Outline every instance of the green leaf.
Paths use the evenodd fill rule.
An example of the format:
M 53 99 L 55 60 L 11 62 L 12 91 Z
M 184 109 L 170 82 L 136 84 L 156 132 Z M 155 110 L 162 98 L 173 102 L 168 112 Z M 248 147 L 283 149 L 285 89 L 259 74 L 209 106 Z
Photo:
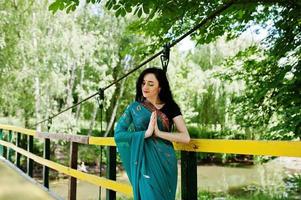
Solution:
M 139 9 L 139 7 L 136 7 L 135 12 L 134 10 L 134 15 L 136 15 Z
M 147 4 L 145 2 L 143 5 L 143 10 L 145 14 L 149 14 L 150 9 L 149 8 Z
M 74 5 L 72 8 L 72 11 L 75 11 L 77 6 L 78 5 Z
M 155 9 L 153 9 L 147 19 L 148 20 L 152 19 L 154 16 L 157 10 Z
M 123 18 L 126 14 L 126 10 L 123 8 L 121 8 L 121 13 L 120 14 Z
M 125 7 L 126 12 L 131 13 L 132 11 L 132 10 L 131 6 L 127 4 Z
M 119 9 L 115 12 L 115 16 L 117 17 L 121 15 L 122 9 L 121 8 Z
M 70 6 L 66 9 L 66 13 L 69 14 L 71 10 L 71 6 Z
M 112 1 L 107 1 L 105 5 L 105 7 L 109 10 L 111 10 L 113 5 Z
M 137 14 L 139 18 L 142 16 L 142 8 L 139 8 L 138 14 Z
M 66 12 L 67 14 L 71 12 L 69 11 L 72 11 L 72 6 L 71 4 L 68 8 L 67 6 Z
M 118 10 L 120 7 L 120 5 L 118 4 L 113 6 L 113 10 Z
M 63 2 L 61 2 L 59 6 L 60 11 L 61 10 L 65 9 L 65 6 Z
M 59 6 L 60 2 L 54 2 L 51 4 L 50 5 L 48 8 L 48 10 L 52 11 L 52 13 L 58 12 L 56 11 L 59 9 L 60 5 Z

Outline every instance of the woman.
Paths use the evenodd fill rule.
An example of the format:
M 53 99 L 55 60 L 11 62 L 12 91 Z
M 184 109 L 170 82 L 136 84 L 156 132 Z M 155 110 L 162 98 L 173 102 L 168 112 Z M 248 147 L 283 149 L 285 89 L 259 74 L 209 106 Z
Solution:
M 172 142 L 176 142 L 189 143 L 190 137 L 180 110 L 178 106 L 173 99 L 168 80 L 163 70 L 156 68 L 148 68 L 141 73 L 136 84 L 136 101 L 129 105 L 119 120 L 115 129 L 115 140 L 121 159 L 133 188 L 134 200 L 174 200 L 175 198 L 177 183 L 177 162 Z M 171 130 L 173 123 L 179 132 L 171 134 Z

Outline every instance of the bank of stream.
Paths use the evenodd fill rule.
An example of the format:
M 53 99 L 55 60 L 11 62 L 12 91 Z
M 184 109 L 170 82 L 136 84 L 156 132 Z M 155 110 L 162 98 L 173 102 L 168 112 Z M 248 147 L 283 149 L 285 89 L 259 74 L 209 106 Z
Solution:
M 250 165 L 241 167 L 221 166 L 215 165 L 202 165 L 197 167 L 198 173 L 198 190 L 203 191 L 217 193 L 225 193 L 223 194 L 239 192 L 242 188 L 255 187 L 263 189 L 268 193 L 273 194 L 285 191 L 285 185 L 284 178 L 293 174 L 301 174 L 301 158 L 292 158 L 280 157 L 266 163 L 254 165 Z M 98 199 L 98 192 L 99 188 L 91 184 L 78 180 L 78 199 L 93 200 Z M 59 179 L 51 182 L 50 188 L 64 198 L 67 198 L 68 184 L 68 179 Z M 124 171 L 118 172 L 117 180 L 123 182 L 129 182 Z M 177 199 L 180 199 L 180 164 L 179 166 L 178 188 Z M 103 198 L 106 190 L 102 190 Z M 116 195 L 120 197 L 120 194 Z

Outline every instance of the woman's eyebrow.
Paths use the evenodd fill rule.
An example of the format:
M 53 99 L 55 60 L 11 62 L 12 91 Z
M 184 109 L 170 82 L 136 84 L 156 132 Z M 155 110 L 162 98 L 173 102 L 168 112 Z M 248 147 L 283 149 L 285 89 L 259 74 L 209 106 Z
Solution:
M 154 81 L 142 80 L 145 82 L 149 82 L 154 83 Z

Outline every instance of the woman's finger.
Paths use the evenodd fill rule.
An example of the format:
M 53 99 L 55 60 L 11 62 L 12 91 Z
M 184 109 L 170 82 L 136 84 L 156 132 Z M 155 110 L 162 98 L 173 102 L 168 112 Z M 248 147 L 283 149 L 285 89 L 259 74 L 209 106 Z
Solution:
M 155 112 L 152 112 L 152 117 L 156 116 L 155 115 Z
M 154 113 L 152 112 L 150 119 L 152 121 L 154 117 Z
M 157 120 L 157 114 L 158 113 L 154 112 L 154 120 L 153 118 L 154 126 L 156 124 Z

